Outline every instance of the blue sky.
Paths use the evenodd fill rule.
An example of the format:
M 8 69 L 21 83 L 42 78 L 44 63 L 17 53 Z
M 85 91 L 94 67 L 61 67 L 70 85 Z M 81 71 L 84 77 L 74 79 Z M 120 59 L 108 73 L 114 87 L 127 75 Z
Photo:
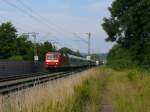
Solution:
M 0 0 L 0 22 L 10 21 L 15 25 L 21 35 L 21 33 L 32 32 L 38 32 L 38 41 L 40 42 L 48 40 L 48 41 L 57 42 L 57 44 L 58 48 L 66 46 L 75 50 L 79 50 L 82 52 L 87 52 L 87 43 L 85 42 L 87 39 L 87 35 L 84 33 L 91 32 L 92 36 L 91 43 L 91 52 L 94 53 L 103 53 L 108 52 L 112 45 L 111 43 L 107 43 L 106 44 L 105 39 L 107 36 L 105 32 L 104 32 L 101 26 L 104 17 L 109 17 L 109 13 L 107 9 L 111 4 L 113 0 Z

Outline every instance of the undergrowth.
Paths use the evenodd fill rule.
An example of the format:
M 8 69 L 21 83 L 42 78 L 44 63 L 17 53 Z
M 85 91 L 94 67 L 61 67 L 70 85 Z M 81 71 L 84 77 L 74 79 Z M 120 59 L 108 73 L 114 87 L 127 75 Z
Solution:
M 140 71 L 135 69 L 133 70 L 116 71 L 111 69 L 105 68 L 105 73 L 107 73 L 109 69 L 109 72 L 110 70 L 112 75 L 109 77 L 108 86 L 110 94 L 111 92 L 111 97 L 113 102 L 113 106 L 114 106 L 117 112 L 150 112 L 150 74 L 147 72 Z
M 105 75 L 103 74 L 104 76 L 98 75 L 97 73 L 97 76 L 93 77 L 92 77 L 89 79 L 85 81 L 84 82 L 82 85 L 76 88 L 75 89 L 76 93 L 75 94 L 75 100 L 72 112 L 99 112 L 101 109 L 101 99 L 103 87 L 103 84 L 105 80 Z
M 99 69 L 92 69 L 77 75 L 72 76 L 64 79 L 58 80 L 38 86 L 33 87 L 33 88 L 18 92 L 14 94 L 12 94 L 8 96 L 1 96 L 0 99 L 0 112 L 99 112 L 100 109 L 101 95 L 102 90 L 103 86 L 103 80 L 105 75 L 101 74 L 100 73 Z

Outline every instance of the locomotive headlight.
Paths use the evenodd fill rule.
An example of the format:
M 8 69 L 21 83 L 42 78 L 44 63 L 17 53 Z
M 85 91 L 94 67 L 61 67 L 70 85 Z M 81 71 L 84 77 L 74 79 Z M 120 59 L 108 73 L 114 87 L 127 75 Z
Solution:
M 57 62 L 56 65 L 58 64 Z
M 58 63 L 59 61 L 58 60 L 54 60 L 54 62 Z
M 46 60 L 47 63 L 51 61 L 50 60 Z
M 60 61 L 58 60 L 46 60 L 46 62 L 53 62 L 58 63 Z

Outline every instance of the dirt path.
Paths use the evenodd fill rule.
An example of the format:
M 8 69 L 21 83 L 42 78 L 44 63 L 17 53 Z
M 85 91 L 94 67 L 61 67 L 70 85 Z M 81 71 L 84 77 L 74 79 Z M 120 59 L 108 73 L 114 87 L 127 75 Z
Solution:
M 110 93 L 107 86 L 107 80 L 104 85 L 102 98 L 101 107 L 101 112 L 116 112 L 113 107 L 111 102 Z
M 108 95 L 109 95 L 107 90 L 105 90 L 102 97 L 102 105 L 101 103 L 102 107 L 101 112 L 115 112 L 111 104 L 111 102 Z

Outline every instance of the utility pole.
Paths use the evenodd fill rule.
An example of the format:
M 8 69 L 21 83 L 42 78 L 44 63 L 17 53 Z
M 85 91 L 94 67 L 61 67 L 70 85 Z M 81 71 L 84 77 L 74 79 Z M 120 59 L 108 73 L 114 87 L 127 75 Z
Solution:
M 90 57 L 91 53 L 91 33 L 90 32 L 85 34 L 89 35 L 88 36 L 88 43 L 87 41 L 88 45 L 88 53 L 87 60 L 91 60 L 91 55 Z
M 23 35 L 27 35 L 29 38 L 31 34 L 32 38 L 33 36 L 34 42 L 34 61 L 38 61 L 39 59 L 38 58 L 37 47 L 36 43 L 37 45 L 37 35 L 40 33 L 33 32 L 29 32 L 27 33 L 23 33 Z
M 88 54 L 90 57 L 91 51 L 91 33 L 90 32 L 85 34 L 89 35 L 88 36 Z
M 38 61 L 37 46 L 36 44 L 37 42 L 37 33 L 33 32 L 32 34 L 34 41 L 34 60 L 37 61 Z

